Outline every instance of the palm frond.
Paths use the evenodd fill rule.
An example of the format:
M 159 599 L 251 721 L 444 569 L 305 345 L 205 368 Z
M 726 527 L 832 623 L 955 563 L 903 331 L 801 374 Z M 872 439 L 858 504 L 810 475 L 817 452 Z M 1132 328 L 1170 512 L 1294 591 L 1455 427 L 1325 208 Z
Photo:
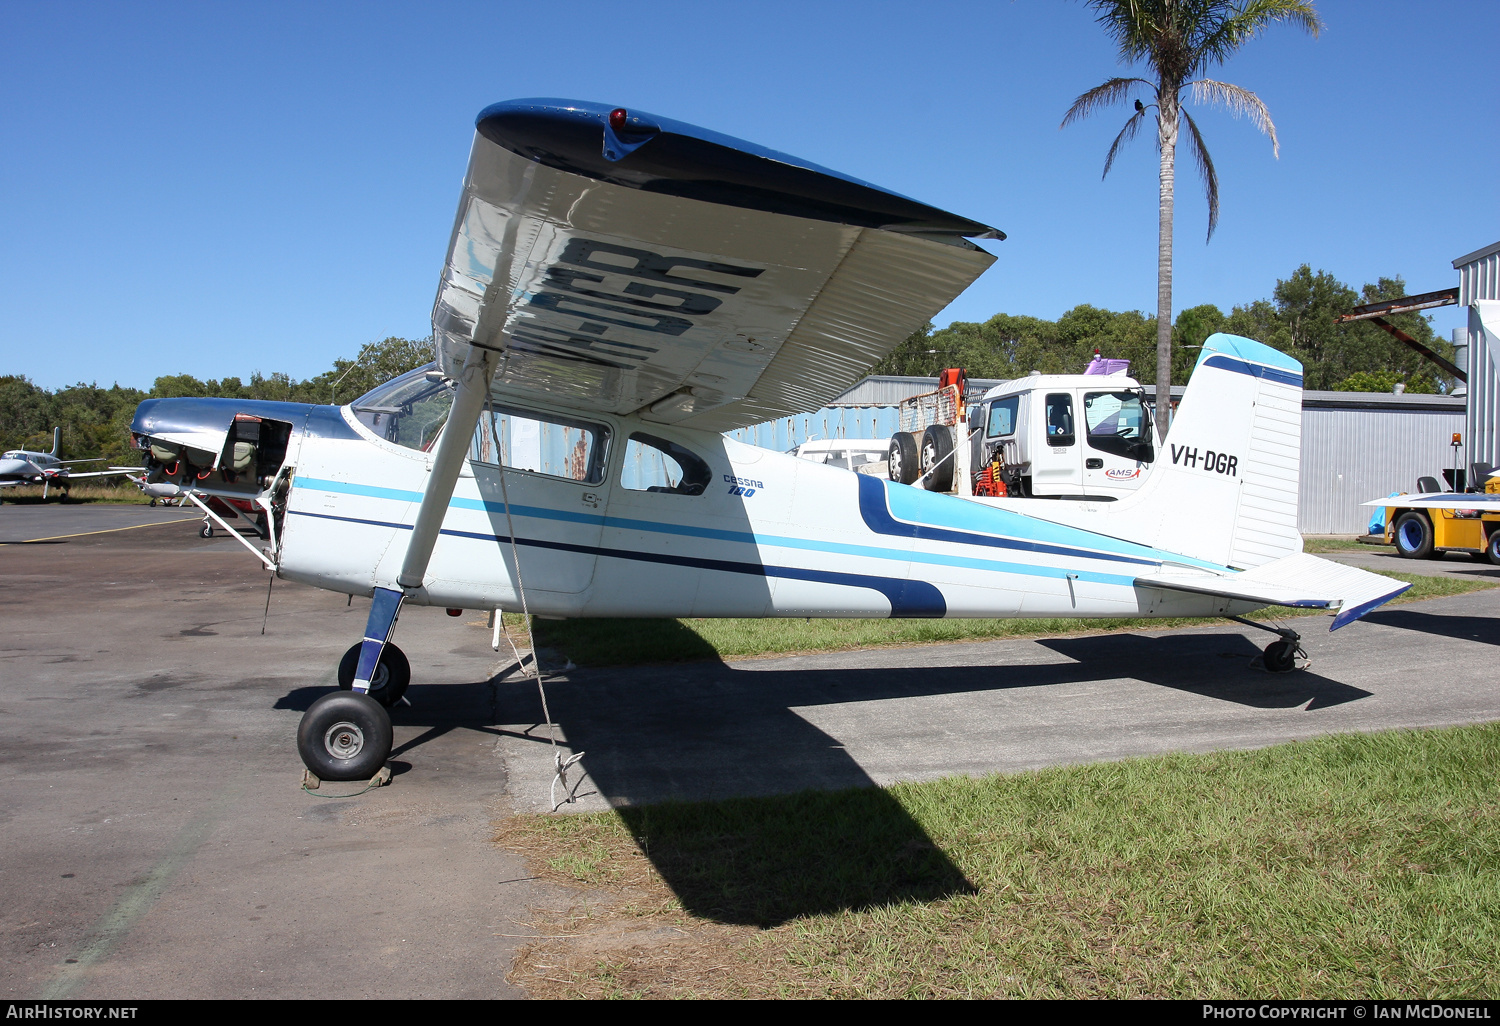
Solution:
M 1208 227 L 1206 241 L 1210 240 L 1216 228 L 1219 212 L 1218 180 L 1214 166 L 1195 122 L 1185 109 L 1180 109 L 1179 113 L 1188 127 L 1188 143 L 1204 185 L 1209 211 Z
M 1137 133 L 1146 116 L 1144 110 L 1140 110 L 1131 116 L 1113 142 L 1109 150 L 1101 179 L 1106 178 L 1122 145 L 1132 140 Z
M 1274 124 L 1267 108 L 1255 93 L 1232 84 L 1205 79 L 1190 82 L 1194 101 L 1208 105 L 1223 105 L 1234 117 L 1247 116 L 1258 130 L 1268 136 L 1273 146 L 1273 153 L 1279 160 L 1279 142 Z
M 1074 121 L 1083 119 L 1096 110 L 1124 100 L 1128 97 L 1132 85 L 1139 84 L 1153 89 L 1152 83 L 1140 78 L 1112 78 L 1077 97 L 1060 124 L 1061 129 Z
M 1301 27 L 1316 38 L 1323 26 L 1310 0 L 1249 0 L 1242 8 L 1217 22 L 1210 22 L 1204 26 L 1207 30 L 1193 47 L 1197 57 L 1194 69 L 1223 63 L 1247 42 L 1263 33 L 1270 25 L 1280 22 L 1287 22 Z

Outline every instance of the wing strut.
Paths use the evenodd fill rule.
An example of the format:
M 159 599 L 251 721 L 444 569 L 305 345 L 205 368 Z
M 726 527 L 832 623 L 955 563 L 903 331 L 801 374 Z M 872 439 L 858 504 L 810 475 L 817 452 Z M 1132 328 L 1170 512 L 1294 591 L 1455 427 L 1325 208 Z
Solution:
M 419 588 L 423 583 L 431 555 L 463 464 L 467 456 L 497 365 L 496 354 L 487 348 L 471 344 L 457 383 L 457 393 L 440 439 L 397 583 L 404 589 Z

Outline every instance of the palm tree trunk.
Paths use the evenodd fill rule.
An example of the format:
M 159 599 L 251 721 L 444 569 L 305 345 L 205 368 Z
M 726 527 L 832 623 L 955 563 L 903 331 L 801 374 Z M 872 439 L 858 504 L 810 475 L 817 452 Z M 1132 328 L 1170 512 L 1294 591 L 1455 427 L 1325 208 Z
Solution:
M 1171 412 L 1173 227 L 1173 212 L 1175 169 L 1175 148 L 1178 132 L 1178 116 L 1175 90 L 1163 89 L 1159 92 L 1159 130 L 1160 146 L 1158 275 L 1156 421 L 1159 441 L 1164 442 L 1169 427 Z

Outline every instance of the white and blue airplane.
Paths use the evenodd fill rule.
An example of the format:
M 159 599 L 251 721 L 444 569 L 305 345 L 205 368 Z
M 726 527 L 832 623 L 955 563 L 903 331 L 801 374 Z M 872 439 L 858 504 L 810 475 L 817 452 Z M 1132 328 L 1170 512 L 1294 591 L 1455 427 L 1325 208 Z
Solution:
M 1304 554 L 1296 524 L 1302 370 L 1296 361 L 1251 340 L 1220 334 L 1209 338 L 1149 481 L 1119 502 L 954 498 L 734 442 L 723 431 L 821 407 L 948 303 L 994 261 L 970 239 L 1004 239 L 999 231 L 781 153 L 643 112 L 554 99 L 501 102 L 482 111 L 433 314 L 436 360 L 342 407 L 211 399 L 148 400 L 138 408 L 132 431 L 155 480 L 258 505 L 269 518 L 267 562 L 281 577 L 372 600 L 364 638 L 344 655 L 340 691 L 315 701 L 299 726 L 299 754 L 322 779 L 369 779 L 392 747 L 388 712 L 411 676 L 391 633 L 403 603 L 527 612 L 549 617 L 1233 617 L 1270 604 L 1336 609 L 1335 630 L 1396 595 L 1405 584 Z M 1280 637 L 1264 653 L 1268 669 L 1292 669 L 1300 649 L 1296 632 L 1266 626 Z
M 60 487 L 66 495 L 70 482 L 81 479 L 129 475 L 140 468 L 113 468 L 103 471 L 76 473 L 71 467 L 79 463 L 102 462 L 104 458 L 65 460 L 60 458 L 61 432 L 58 426 L 53 435 L 54 444 L 50 452 L 16 449 L 0 453 L 0 488 L 39 484 L 43 486 L 43 500 L 47 497 L 49 490 L 54 486 Z

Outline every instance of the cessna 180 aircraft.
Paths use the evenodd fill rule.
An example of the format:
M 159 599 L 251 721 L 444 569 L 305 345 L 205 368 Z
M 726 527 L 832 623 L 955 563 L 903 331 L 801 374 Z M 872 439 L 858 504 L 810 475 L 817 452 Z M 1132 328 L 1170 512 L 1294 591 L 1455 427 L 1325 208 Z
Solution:
M 1401 591 L 1401 583 L 1303 554 L 1296 524 L 1301 365 L 1251 340 L 1216 334 L 1205 345 L 1156 470 L 1140 490 L 1115 502 L 955 498 L 733 442 L 723 431 L 823 406 L 958 294 L 994 261 L 970 239 L 1004 239 L 999 231 L 784 154 L 641 111 L 552 99 L 504 102 L 482 110 L 433 313 L 435 360 L 342 407 L 211 399 L 147 400 L 132 425 L 152 479 L 258 505 L 269 521 L 266 561 L 280 577 L 372 599 L 365 635 L 344 657 L 342 690 L 313 702 L 299 726 L 299 754 L 321 779 L 369 779 L 385 762 L 392 742 L 387 707 L 398 700 L 411 671 L 390 637 L 402 604 L 522 611 L 553 617 L 1003 617 L 1234 616 L 1272 603 L 1337 609 L 1336 629 Z M 1294 668 L 1299 636 L 1270 626 L 1280 637 L 1265 650 L 1268 669 Z

